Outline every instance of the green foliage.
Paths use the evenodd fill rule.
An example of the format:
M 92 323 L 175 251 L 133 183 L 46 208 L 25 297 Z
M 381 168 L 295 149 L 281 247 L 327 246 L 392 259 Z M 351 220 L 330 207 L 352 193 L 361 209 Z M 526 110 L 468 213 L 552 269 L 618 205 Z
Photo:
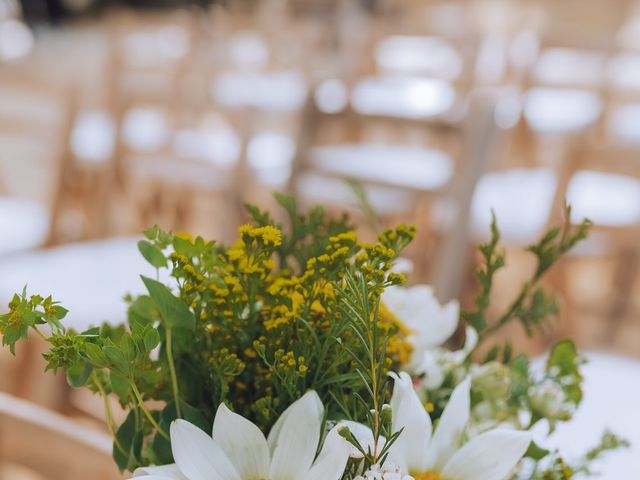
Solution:
M 178 298 L 174 296 L 166 286 L 159 282 L 144 276 L 140 276 L 149 292 L 150 296 L 159 312 L 165 325 L 172 328 L 184 328 L 188 330 L 194 330 L 196 321 L 194 315 L 186 304 Z
M 211 241 L 175 234 L 153 227 L 144 232 L 146 238 L 137 244 L 143 257 L 155 268 L 168 267 L 174 289 L 154 279 L 141 277 L 149 294 L 129 298 L 128 324 L 112 327 L 106 324 L 79 334 L 65 330 L 59 321 L 67 312 L 49 298 L 17 296 L 12 300 L 9 313 L 0 319 L 4 342 L 12 347 L 39 324 L 49 323 L 54 331 L 48 338 L 47 369 L 64 369 L 72 386 L 84 386 L 103 397 L 113 394 L 130 413 L 125 422 L 118 426 L 105 403 L 109 427 L 114 437 L 114 458 L 122 470 L 151 463 L 172 462 L 168 433 L 171 420 L 182 417 L 209 431 L 217 406 L 223 401 L 267 432 L 285 408 L 311 388 L 319 393 L 332 419 L 349 418 L 366 421 L 370 408 L 347 399 L 367 397 L 368 387 L 354 367 L 366 354 L 368 345 L 362 342 L 344 309 L 345 274 L 367 278 L 376 299 L 384 286 L 403 282 L 403 276 L 390 272 L 393 261 L 414 236 L 414 229 L 402 226 L 383 232 L 376 244 L 361 244 L 345 218 L 338 220 L 327 219 L 319 206 L 303 216 L 291 198 L 280 196 L 276 197 L 288 214 L 289 230 L 275 224 L 269 215 L 251 206 L 247 207 L 256 224 L 241 226 L 238 240 L 228 248 Z M 398 364 L 399 356 L 409 350 L 403 335 L 395 335 L 393 342 L 377 344 L 376 351 L 389 360 L 382 364 L 385 369 Z M 399 327 L 383 315 L 377 322 L 385 337 L 397 333 Z M 151 400 L 162 408 L 154 411 L 148 406 Z
M 600 441 L 597 445 L 586 452 L 581 460 L 580 465 L 576 466 L 576 471 L 580 471 L 589 474 L 593 474 L 591 463 L 599 459 L 608 452 L 622 448 L 629 448 L 631 443 L 609 431 L 605 431 Z
M 26 285 L 21 295 L 15 294 L 9 304 L 9 313 L 0 316 L 0 334 L 2 334 L 2 343 L 4 346 L 8 345 L 12 354 L 15 354 L 15 346 L 18 341 L 28 339 L 28 332 L 32 328 L 39 332 L 36 326 L 48 324 L 56 332 L 60 332 L 63 328 L 60 322 L 67 314 L 67 310 L 52 300 L 51 296 L 44 298 L 38 295 L 33 295 L 27 298 Z
M 480 333 L 488 328 L 486 316 L 486 313 L 490 303 L 490 295 L 492 290 L 494 274 L 505 265 L 505 254 L 503 250 L 498 248 L 500 237 L 500 233 L 497 224 L 495 214 L 492 212 L 491 235 L 491 239 L 488 243 L 480 245 L 478 249 L 482 256 L 484 264 L 474 273 L 480 285 L 481 291 L 474 301 L 476 307 L 476 311 L 465 311 L 461 312 L 462 318 L 471 326 Z
M 370 203 L 367 192 L 363 184 L 358 179 L 352 178 L 348 178 L 344 180 L 355 196 L 359 207 L 363 214 L 367 225 L 375 232 L 380 231 L 380 221 L 372 204 Z
M 480 292 L 474 301 L 475 309 L 461 312 L 461 317 L 478 332 L 481 343 L 512 320 L 518 320 L 529 336 L 533 334 L 534 330 L 542 328 L 549 318 L 553 318 L 558 312 L 558 303 L 555 296 L 546 292 L 539 284 L 544 275 L 558 260 L 578 243 L 587 237 L 591 224 L 589 220 L 584 219 L 580 225 L 574 226 L 570 223 L 571 210 L 568 205 L 565 209 L 565 222 L 562 227 L 556 227 L 549 230 L 538 243 L 529 246 L 526 250 L 535 255 L 537 264 L 531 278 L 525 282 L 507 310 L 495 320 L 490 320 L 487 316 L 495 274 L 504 267 L 506 262 L 504 250 L 499 247 L 500 235 L 494 215 L 491 227 L 491 241 L 478 247 L 484 262 L 475 273 L 480 286 Z
M 7 314 L 0 316 L 2 340 L 14 353 L 16 343 L 34 332 L 50 343 L 45 356 L 47 370 L 64 370 L 71 386 L 88 388 L 103 398 L 108 426 L 114 439 L 113 456 L 121 470 L 132 470 L 141 465 L 172 463 L 169 431 L 171 422 L 181 417 L 209 432 L 217 406 L 223 402 L 267 432 L 285 409 L 311 388 L 320 395 L 331 421 L 349 419 L 369 424 L 374 434 L 375 448 L 363 447 L 345 427 L 339 433 L 362 453 L 362 459 L 349 461 L 345 478 L 350 478 L 374 464 L 384 463 L 391 445 L 402 432 L 392 432 L 387 373 L 408 364 L 411 353 L 410 333 L 379 300 L 385 288 L 405 282 L 404 276 L 391 271 L 395 259 L 415 235 L 415 228 L 402 226 L 384 231 L 372 245 L 359 242 L 346 216 L 334 221 L 319 206 L 302 215 L 292 197 L 275 195 L 287 215 L 286 227 L 276 223 L 269 213 L 247 204 L 253 224 L 240 226 L 238 240 L 228 247 L 204 239 L 165 231 L 154 225 L 137 245 L 141 254 L 155 269 L 167 268 L 171 279 L 168 285 L 142 275 L 148 294 L 126 298 L 129 306 L 127 324 L 114 326 L 104 324 L 81 333 L 65 329 L 61 321 L 68 312 L 50 297 L 14 295 Z M 570 418 L 582 399 L 581 359 L 572 343 L 564 340 L 553 348 L 543 374 L 533 373 L 526 356 L 516 354 L 508 343 L 490 350 L 482 364 L 472 366 L 469 354 L 457 361 L 459 369 L 447 371 L 441 386 L 429 394 L 424 403 L 436 422 L 456 385 L 470 372 L 473 378 L 471 395 L 472 415 L 478 421 L 509 422 L 526 430 L 541 420 L 553 425 Z M 466 322 L 477 330 L 481 343 L 510 321 L 518 320 L 530 335 L 559 309 L 555 298 L 540 287 L 539 280 L 557 260 L 587 234 L 589 223 L 550 230 L 539 242 L 527 249 L 537 257 L 537 268 L 506 312 L 496 319 L 489 318 L 489 303 L 495 275 L 505 264 L 505 253 L 499 246 L 500 235 L 494 217 L 491 240 L 479 248 L 484 262 L 476 274 L 481 290 L 471 311 L 461 313 Z M 614 436 L 608 436 L 576 464 L 568 464 L 554 453 L 532 443 L 526 456 L 540 466 L 531 478 L 542 479 L 571 478 L 574 472 L 589 472 L 589 464 L 607 450 L 625 445 Z M 120 425 L 114 420 L 107 397 L 113 394 L 130 414 Z M 37 328 L 42 324 L 50 326 L 48 337 Z M 523 412 L 529 414 L 528 424 L 520 424 Z
M 579 355 L 573 342 L 569 340 L 565 340 L 556 344 L 551 351 L 546 366 L 546 374 L 549 378 L 554 380 L 556 384 L 561 386 L 567 400 L 572 403 L 577 407 L 582 399 L 582 390 L 581 386 L 583 378 L 579 370 L 580 365 L 585 362 Z
M 363 458 L 358 462 L 358 469 L 365 471 L 377 463 L 384 463 L 391 446 L 401 432 L 393 432 L 391 428 L 392 414 L 389 407 L 385 408 L 384 403 L 387 398 L 387 378 L 388 368 L 393 364 L 386 345 L 390 337 L 388 327 L 380 320 L 380 295 L 384 289 L 394 283 L 378 275 L 374 272 L 351 271 L 347 269 L 344 285 L 339 291 L 339 307 L 342 317 L 348 319 L 349 330 L 354 333 L 361 347 L 359 352 L 355 351 L 347 345 L 343 346 L 350 355 L 354 364 L 354 372 L 361 380 L 361 384 L 366 386 L 366 398 L 358 392 L 351 396 L 349 391 L 341 392 L 344 400 L 338 402 L 346 413 L 349 409 L 349 402 L 357 401 L 373 434 L 373 447 L 365 449 L 345 426 L 339 433 L 361 452 Z M 356 413 L 348 416 L 357 418 L 363 416 Z M 382 438 L 389 440 L 381 447 Z
M 329 238 L 352 231 L 353 227 L 345 214 L 338 220 L 326 218 L 324 210 L 321 206 L 315 206 L 305 215 L 301 214 L 293 198 L 276 192 L 274 195 L 277 202 L 284 208 L 288 215 L 288 232 L 271 217 L 268 212 L 261 211 L 255 206 L 247 204 L 246 208 L 256 226 L 263 227 L 275 225 L 282 231 L 282 242 L 274 248 L 282 268 L 286 268 L 298 273 L 303 271 L 309 259 L 321 255 L 329 244 Z
M 153 266 L 158 269 L 161 268 L 165 268 L 167 265 L 167 261 L 161 249 L 157 246 L 145 240 L 138 241 L 138 248 L 140 252 L 147 261 Z
M 575 478 L 578 474 L 580 478 L 594 476 L 599 476 L 599 472 L 595 471 L 593 467 L 594 462 L 598 460 L 611 451 L 629 447 L 629 443 L 610 432 L 606 431 L 597 445 L 589 450 L 582 456 L 572 461 L 569 461 L 560 456 L 557 452 L 551 452 L 547 457 L 543 456 L 531 456 L 536 460 L 544 460 L 535 465 L 533 471 L 526 476 L 526 480 L 567 480 Z M 542 448 L 540 452 L 545 452 Z

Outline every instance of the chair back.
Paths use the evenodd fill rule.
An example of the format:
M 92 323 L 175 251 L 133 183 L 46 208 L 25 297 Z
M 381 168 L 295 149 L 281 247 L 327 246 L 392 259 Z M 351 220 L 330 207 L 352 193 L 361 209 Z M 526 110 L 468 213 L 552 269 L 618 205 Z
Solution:
M 0 466 L 11 465 L 18 465 L 34 472 L 49 480 L 59 480 L 89 478 L 96 480 L 114 480 L 121 477 L 111 457 L 112 442 L 109 435 L 98 430 L 75 422 L 65 417 L 31 403 L 0 392 Z

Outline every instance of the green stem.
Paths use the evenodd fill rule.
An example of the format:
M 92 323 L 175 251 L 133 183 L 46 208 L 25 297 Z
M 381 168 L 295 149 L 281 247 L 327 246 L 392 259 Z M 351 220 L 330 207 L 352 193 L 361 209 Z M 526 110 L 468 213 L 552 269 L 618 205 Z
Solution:
M 176 371 L 173 358 L 172 347 L 172 332 L 171 327 L 166 327 L 166 351 L 168 364 L 172 383 L 172 388 L 174 400 L 176 407 L 176 413 L 178 418 L 182 418 L 178 385 Z
M 371 387 L 373 394 L 373 437 L 374 441 L 373 452 L 373 458 L 372 460 L 374 464 L 378 462 L 378 445 L 380 433 L 379 402 L 378 404 L 378 374 L 377 376 L 378 368 L 376 360 L 377 348 L 378 348 L 376 335 L 377 329 L 377 314 L 374 318 L 369 320 L 371 322 L 368 329 L 368 333 L 370 346 L 370 351 L 372 352 L 370 360 L 371 376 L 372 383 Z M 366 311 L 369 316 L 369 309 L 367 305 Z M 367 297 L 367 302 L 369 301 Z
M 145 405 L 141 395 L 135 383 L 131 380 L 128 380 L 140 408 L 147 418 L 151 424 L 166 440 L 170 442 L 170 437 L 160 426 Z
M 102 384 L 94 372 L 92 376 L 94 384 L 95 384 L 103 400 L 105 412 L 106 420 L 107 427 L 113 439 L 116 446 L 124 455 L 128 455 L 128 452 L 126 452 L 117 438 L 116 434 L 115 423 L 113 415 L 110 404 L 109 405 L 108 397 L 104 389 Z

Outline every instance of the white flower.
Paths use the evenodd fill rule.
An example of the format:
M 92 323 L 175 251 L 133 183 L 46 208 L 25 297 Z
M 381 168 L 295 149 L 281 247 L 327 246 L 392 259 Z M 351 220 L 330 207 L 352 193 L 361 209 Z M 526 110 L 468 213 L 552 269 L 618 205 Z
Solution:
M 532 407 L 538 412 L 546 418 L 551 419 L 555 419 L 566 420 L 570 419 L 573 414 L 575 409 L 575 405 L 569 402 L 565 393 L 559 384 L 547 379 L 529 389 L 529 397 Z
M 381 466 L 378 464 L 373 465 L 365 472 L 355 477 L 354 480 L 414 480 L 411 476 L 405 474 L 400 467 L 392 462 L 388 461 Z
M 390 271 L 394 273 L 404 274 L 405 275 L 409 275 L 413 272 L 414 268 L 414 264 L 410 259 L 403 257 L 398 257 L 394 262 Z
M 475 347 L 478 341 L 478 333 L 471 327 L 467 327 L 465 344 L 462 349 L 456 351 L 452 351 L 445 348 L 435 348 L 424 352 L 421 359 L 413 362 L 412 373 L 421 377 L 420 386 L 430 390 L 434 390 L 439 388 L 448 373 L 457 371 L 464 364 L 465 360 Z M 460 375 L 459 378 L 466 376 L 466 372 Z
M 329 432 L 319 455 L 315 458 L 316 450 L 322 432 L 323 406 L 316 392 L 309 392 L 288 408 L 276 422 L 267 438 L 252 422 L 232 412 L 223 404 L 219 406 L 215 418 L 211 437 L 197 427 L 183 420 L 177 420 L 171 424 L 171 442 L 175 465 L 142 468 L 136 471 L 133 476 L 148 480 L 298 480 L 339 480 L 343 474 L 349 455 L 349 444 L 340 436 L 335 428 Z
M 424 353 L 442 345 L 456 330 L 459 318 L 459 306 L 457 301 L 453 300 L 445 305 L 441 305 L 435 296 L 431 287 L 427 285 L 418 285 L 411 287 L 403 287 L 393 286 L 385 289 L 382 295 L 383 303 L 397 318 L 401 322 L 412 331 L 408 339 L 414 348 L 410 368 L 415 367 L 423 361 Z
M 454 480 L 505 480 L 526 451 L 531 441 L 530 433 L 505 429 L 497 429 L 482 433 L 463 445 L 465 431 L 470 415 L 470 378 L 466 379 L 455 388 L 433 435 L 431 419 L 421 403 L 408 374 L 403 372 L 398 375 L 394 374 L 395 382 L 391 403 L 393 411 L 393 431 L 404 429 L 402 433 L 391 447 L 390 456 L 392 460 L 417 480 L 423 479 Z

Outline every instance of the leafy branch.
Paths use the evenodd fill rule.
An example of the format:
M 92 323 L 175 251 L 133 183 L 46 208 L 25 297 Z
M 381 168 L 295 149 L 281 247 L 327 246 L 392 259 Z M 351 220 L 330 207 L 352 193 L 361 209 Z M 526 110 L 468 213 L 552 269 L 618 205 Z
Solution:
M 274 197 L 277 202 L 287 213 L 289 226 L 288 231 L 278 224 L 267 211 L 263 211 L 251 204 L 245 204 L 245 208 L 257 226 L 276 226 L 283 232 L 281 245 L 276 248 L 280 268 L 288 268 L 292 270 L 303 270 L 308 260 L 313 257 L 322 254 L 329 243 L 329 239 L 333 236 L 347 232 L 353 229 L 346 214 L 337 220 L 330 219 L 325 214 L 323 207 L 315 205 L 305 216 L 300 212 L 294 198 L 280 193 L 274 193 Z M 290 261 L 295 259 L 295 265 Z
M 344 289 L 340 291 L 340 310 L 342 315 L 350 319 L 349 326 L 360 342 L 365 354 L 364 358 L 350 350 L 356 371 L 370 397 L 370 402 L 358 395 L 358 399 L 368 414 L 367 419 L 373 435 L 373 445 L 365 447 L 350 433 L 347 427 L 341 429 L 340 434 L 359 450 L 363 457 L 365 470 L 377 463 L 384 463 L 391 445 L 402 432 L 391 432 L 392 413 L 389 406 L 384 404 L 387 388 L 386 374 L 389 361 L 387 350 L 388 335 L 379 327 L 379 293 L 391 283 L 386 281 L 370 283 L 364 273 L 348 271 L 344 279 Z M 387 437 L 386 443 L 380 448 L 382 437 Z
M 538 243 L 529 246 L 525 249 L 536 256 L 537 263 L 536 268 L 530 279 L 525 282 L 507 310 L 494 321 L 489 321 L 487 314 L 495 273 L 505 266 L 505 252 L 499 248 L 500 233 L 494 216 L 491 227 L 491 240 L 479 248 L 483 258 L 483 264 L 475 274 L 481 286 L 481 292 L 475 300 L 475 310 L 462 312 L 462 317 L 467 323 L 478 331 L 479 337 L 478 345 L 504 326 L 514 320 L 518 319 L 530 336 L 534 328 L 540 328 L 546 319 L 558 313 L 558 304 L 555 296 L 547 293 L 540 285 L 540 281 L 548 270 L 565 254 L 588 235 L 591 225 L 590 220 L 584 219 L 577 227 L 571 224 L 571 207 L 566 205 L 564 213 L 564 222 L 562 226 L 551 228 Z

